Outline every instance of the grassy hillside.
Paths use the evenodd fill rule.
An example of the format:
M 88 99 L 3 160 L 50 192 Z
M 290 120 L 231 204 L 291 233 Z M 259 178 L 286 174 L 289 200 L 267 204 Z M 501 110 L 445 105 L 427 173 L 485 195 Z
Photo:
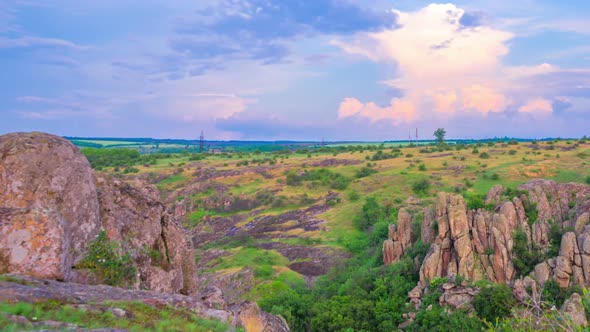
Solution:
M 496 183 L 512 188 L 534 178 L 554 179 L 559 182 L 590 182 L 590 144 L 585 140 L 560 140 L 540 142 L 491 142 L 487 143 L 414 146 L 399 146 L 395 144 L 322 147 L 291 151 L 153 155 L 115 167 L 104 166 L 103 170 L 125 177 L 138 177 L 157 185 L 170 208 L 187 210 L 177 215 L 193 235 L 197 248 L 197 259 L 204 283 L 213 281 L 227 286 L 226 295 L 231 300 L 246 299 L 259 301 L 264 309 L 283 315 L 293 324 L 312 324 L 311 318 L 321 314 L 310 310 L 326 310 L 304 301 L 318 302 L 325 306 L 342 306 L 349 300 L 333 298 L 355 290 L 352 279 L 363 278 L 374 288 L 376 280 L 387 276 L 386 281 L 397 285 L 400 293 L 394 296 L 405 299 L 410 286 L 416 281 L 410 276 L 403 280 L 391 280 L 391 270 L 408 268 L 403 266 L 381 268 L 380 244 L 387 236 L 387 224 L 395 222 L 398 206 L 411 196 L 419 198 L 421 206 L 430 203 L 439 191 L 462 193 L 470 201 L 477 201 Z M 335 317 L 323 317 L 313 325 L 318 329 L 336 331 L 340 328 L 325 327 Z M 401 315 L 400 304 L 382 303 L 390 314 Z M 380 293 L 375 300 L 367 304 L 374 315 L 378 303 L 388 296 Z M 289 306 L 278 305 L 286 296 L 300 301 Z M 379 328 L 384 331 L 399 324 L 401 316 Z M 296 307 L 306 304 L 311 308 L 298 313 Z M 313 282 L 315 295 L 310 295 L 308 285 Z M 373 330 L 376 325 L 368 325 L 364 329 Z M 375 208 L 371 208 L 368 198 L 373 200 Z M 304 330 L 303 326 L 294 326 L 294 330 Z M 364 270 L 364 277 L 357 274 Z

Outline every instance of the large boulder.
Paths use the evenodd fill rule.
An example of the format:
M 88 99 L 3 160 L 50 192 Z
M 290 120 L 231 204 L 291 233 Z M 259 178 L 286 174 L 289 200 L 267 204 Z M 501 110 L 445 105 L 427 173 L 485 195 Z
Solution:
M 41 278 L 88 283 L 97 283 L 101 280 L 92 274 L 93 270 L 77 269 L 77 264 L 86 254 L 89 245 L 97 236 L 100 230 L 104 229 L 109 240 L 118 242 L 123 250 L 130 255 L 139 273 L 136 282 L 137 287 L 163 292 L 191 294 L 196 291 L 193 246 L 181 226 L 177 224 L 160 201 L 159 194 L 155 187 L 140 183 L 134 185 L 115 179 L 109 175 L 94 173 L 86 159 L 76 147 L 63 138 L 41 133 L 18 133 L 0 136 L 0 273 L 16 273 Z
M 99 204 L 92 170 L 87 160 L 77 148 L 68 141 L 56 136 L 39 133 L 16 133 L 0 136 L 0 271 L 32 275 L 36 277 L 70 281 L 73 277 L 72 266 L 84 255 L 87 243 L 96 237 L 100 229 Z

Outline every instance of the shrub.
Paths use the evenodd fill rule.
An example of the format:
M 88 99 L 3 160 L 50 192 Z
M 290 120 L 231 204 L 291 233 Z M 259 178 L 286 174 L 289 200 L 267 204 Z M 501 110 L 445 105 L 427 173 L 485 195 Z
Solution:
M 375 197 L 367 197 L 362 207 L 362 211 L 361 216 L 354 219 L 356 226 L 361 230 L 367 230 L 370 226 L 375 224 L 385 218 L 385 212 L 383 208 L 377 201 Z
M 427 194 L 427 193 L 430 188 L 430 181 L 429 181 L 426 179 L 422 179 L 416 182 L 412 185 L 412 189 L 414 192 L 415 193 L 419 195 L 423 195 Z
M 361 178 L 369 176 L 373 174 L 377 173 L 377 170 L 367 167 L 362 167 L 362 168 L 357 170 L 355 173 L 355 177 L 357 178 Z
M 513 245 L 513 263 L 518 275 L 523 276 L 528 275 L 534 268 L 536 264 L 540 262 L 543 258 L 535 252 L 529 250 L 527 236 L 525 232 L 522 227 L 518 227 L 513 234 L 514 247 Z
M 590 175 L 585 178 L 585 182 L 588 184 L 590 184 Z
M 507 317 L 510 313 L 512 308 L 516 303 L 511 290 L 506 284 L 500 284 L 482 288 L 479 294 L 476 295 L 474 299 L 474 307 L 476 310 L 479 317 L 489 322 L 493 323 L 502 318 Z
M 494 206 L 492 205 L 486 205 L 484 202 L 484 196 L 482 195 L 475 194 L 468 196 L 466 199 L 466 204 L 468 209 L 471 209 L 476 210 L 481 208 L 482 209 L 493 210 Z
M 418 169 L 421 171 L 426 171 L 426 167 L 425 164 L 421 163 L 423 164 L 420 164 Z
M 510 150 L 509 153 L 509 155 L 516 155 L 517 151 L 515 150 Z
M 536 206 L 536 204 L 527 199 L 528 200 L 523 200 L 523 204 L 525 211 L 526 216 L 530 225 L 533 225 L 537 220 L 538 216 L 538 212 Z
M 96 239 L 91 242 L 89 246 L 87 255 L 79 262 L 77 267 L 80 268 L 93 270 L 100 279 L 102 283 L 114 286 L 126 286 L 131 284 L 135 277 L 136 269 L 129 254 L 123 253 L 118 244 L 108 240 L 105 230 L 101 230 Z
M 499 180 L 500 177 L 499 176 L 497 173 L 495 173 L 491 175 L 490 179 L 495 181 Z
M 485 159 L 489 159 L 490 157 L 490 155 L 486 152 L 482 152 L 479 156 L 480 158 Z

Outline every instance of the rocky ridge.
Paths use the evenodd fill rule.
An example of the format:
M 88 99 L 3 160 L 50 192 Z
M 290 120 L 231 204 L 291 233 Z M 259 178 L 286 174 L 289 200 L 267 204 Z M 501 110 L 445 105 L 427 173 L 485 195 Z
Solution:
M 431 281 L 437 278 L 448 278 L 452 280 L 457 276 L 464 280 L 475 281 L 484 279 L 496 283 L 506 283 L 512 286 L 522 284 L 524 279 L 518 278 L 515 266 L 516 253 L 514 235 L 517 230 L 526 233 L 528 250 L 547 255 L 551 245 L 552 227 L 562 233 L 557 256 L 538 263 L 527 278 L 541 286 L 549 280 L 556 280 L 562 288 L 576 285 L 590 287 L 590 186 L 576 183 L 557 183 L 553 181 L 537 179 L 520 186 L 511 192 L 499 186 L 492 187 L 484 201 L 490 209 L 468 209 L 464 198 L 457 194 L 439 193 L 433 206 L 423 208 L 412 217 L 407 208 L 400 208 L 397 224 L 390 227 L 389 238 L 383 243 L 383 258 L 385 265 L 397 261 L 413 243 L 419 240 L 431 247 L 420 265 L 420 282 L 409 294 L 410 301 L 418 308 L 421 304 L 421 296 Z M 456 308 L 470 302 L 466 295 L 474 296 L 475 290 L 447 286 L 440 300 L 441 304 L 458 301 L 459 305 L 451 305 Z M 419 223 L 420 234 L 413 234 L 412 223 Z M 455 293 L 462 294 L 459 300 Z

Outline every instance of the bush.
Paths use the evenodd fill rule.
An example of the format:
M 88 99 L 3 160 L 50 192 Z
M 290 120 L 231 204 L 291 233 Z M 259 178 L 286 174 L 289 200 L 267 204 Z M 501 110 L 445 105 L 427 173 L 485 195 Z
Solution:
M 481 195 L 474 194 L 467 197 L 466 198 L 466 202 L 467 208 L 471 210 L 484 209 L 489 210 L 493 210 L 494 206 L 492 205 L 486 205 L 484 202 L 484 197 L 485 196 Z
M 474 307 L 476 310 L 479 317 L 489 322 L 493 323 L 502 318 L 506 317 L 510 314 L 512 307 L 517 303 L 513 296 L 512 291 L 505 283 L 491 286 L 482 288 L 479 294 L 476 295 L 474 299 Z
M 527 235 L 521 226 L 514 231 L 513 236 L 514 245 L 513 248 L 513 263 L 516 270 L 518 276 L 525 276 L 529 274 L 534 268 L 537 263 L 539 263 L 542 258 L 536 253 L 530 250 L 529 251 Z
M 585 178 L 585 182 L 588 184 L 590 184 L 590 175 Z
M 499 180 L 500 177 L 499 176 L 497 173 L 493 173 L 490 178 L 490 179 L 495 181 Z
M 361 178 L 369 176 L 373 174 L 377 173 L 377 170 L 368 167 L 364 167 L 360 169 L 358 169 L 355 173 L 355 177 L 357 178 Z
M 536 206 L 536 204 L 527 199 L 528 200 L 523 200 L 523 206 L 525 210 L 525 214 L 527 218 L 529 224 L 532 225 L 537 221 L 538 217 L 538 212 Z
M 129 286 L 135 279 L 136 269 L 129 254 L 123 253 L 118 244 L 108 240 L 105 230 L 101 230 L 96 239 L 91 242 L 88 248 L 88 253 L 78 264 L 78 268 L 93 270 L 102 283 L 114 286 Z
M 360 197 L 359 193 L 354 190 L 350 192 L 348 196 L 349 200 L 355 202 L 353 201 L 358 201 L 358 200 Z
M 418 169 L 421 171 L 426 171 L 426 167 L 425 164 L 421 163 L 423 164 L 420 164 Z
M 517 151 L 515 150 L 510 150 L 509 153 L 509 155 L 516 155 Z
M 447 311 L 436 303 L 431 310 L 423 310 L 418 313 L 414 322 L 408 327 L 407 331 L 437 331 L 441 332 L 458 331 L 482 331 L 484 328 L 484 324 L 476 317 L 470 316 L 467 312 L 460 310 L 456 310 L 451 313 L 447 313 Z
M 480 158 L 485 159 L 489 159 L 490 157 L 490 155 L 486 152 L 482 152 L 479 156 Z
M 416 194 L 421 195 L 425 195 L 427 194 L 431 184 L 429 183 L 431 182 L 426 179 L 422 179 L 412 184 L 412 189 Z

